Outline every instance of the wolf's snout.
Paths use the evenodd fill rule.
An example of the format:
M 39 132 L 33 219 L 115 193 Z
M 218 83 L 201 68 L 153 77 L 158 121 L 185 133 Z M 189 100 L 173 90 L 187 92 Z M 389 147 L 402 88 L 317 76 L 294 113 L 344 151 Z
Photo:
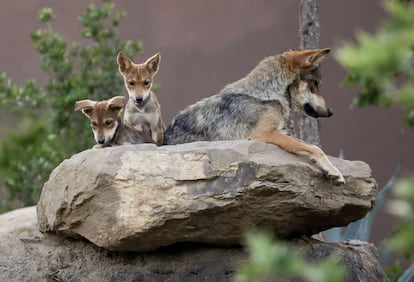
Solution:
M 317 112 L 319 118 L 320 117 L 331 117 L 333 114 L 332 110 L 329 108 L 327 108 L 323 110 Z
M 310 116 L 315 118 L 319 117 L 319 115 L 313 107 L 308 103 L 307 102 L 304 106 L 305 113 Z
M 303 107 L 305 112 L 307 115 L 315 118 L 322 117 L 329 117 L 333 115 L 333 113 L 331 109 L 329 108 L 323 108 L 313 107 L 310 103 L 306 103 Z
M 105 138 L 103 137 L 99 138 L 98 138 L 97 142 L 100 144 L 104 144 L 105 142 Z
M 327 112 L 327 116 L 325 117 L 331 117 L 333 114 L 332 110 L 328 108 Z

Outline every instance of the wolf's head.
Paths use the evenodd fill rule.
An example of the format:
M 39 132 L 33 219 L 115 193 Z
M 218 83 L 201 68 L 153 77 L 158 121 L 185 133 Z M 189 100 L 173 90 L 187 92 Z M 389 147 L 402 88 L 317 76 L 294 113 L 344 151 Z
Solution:
M 315 50 L 295 51 L 288 52 L 286 57 L 289 68 L 292 72 L 296 73 L 296 78 L 292 84 L 288 88 L 292 102 L 300 107 L 307 115 L 315 118 L 322 117 L 329 117 L 333 114 L 331 110 L 327 105 L 320 91 L 321 77 L 319 69 L 319 64 L 327 53 L 329 53 L 330 49 L 319 49 Z
M 127 89 L 130 99 L 138 106 L 144 102 L 148 97 L 150 93 L 153 82 L 154 77 L 158 71 L 161 58 L 160 53 L 154 55 L 141 64 L 134 64 L 122 51 L 118 53 L 117 60 L 119 72 L 123 76 L 126 89 Z
M 116 96 L 108 100 L 103 101 L 99 101 L 85 100 L 77 101 L 75 105 L 75 111 L 81 110 L 83 114 L 89 118 L 95 141 L 99 144 L 104 145 L 108 143 L 113 139 L 117 129 L 121 121 L 119 117 L 121 109 L 126 105 L 125 97 L 121 96 Z

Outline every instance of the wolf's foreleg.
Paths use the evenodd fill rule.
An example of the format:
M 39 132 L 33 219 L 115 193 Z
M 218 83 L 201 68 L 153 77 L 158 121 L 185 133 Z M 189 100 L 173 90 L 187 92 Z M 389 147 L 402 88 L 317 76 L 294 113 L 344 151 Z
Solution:
M 262 131 L 258 132 L 254 132 L 251 137 L 252 140 L 255 140 L 273 144 L 278 146 L 287 151 L 295 154 L 307 156 L 311 161 L 319 166 L 327 177 L 333 180 L 336 185 L 343 184 L 345 183 L 344 177 L 339 171 L 329 160 L 323 151 L 317 146 L 308 144 L 300 140 L 280 133 L 275 131 Z

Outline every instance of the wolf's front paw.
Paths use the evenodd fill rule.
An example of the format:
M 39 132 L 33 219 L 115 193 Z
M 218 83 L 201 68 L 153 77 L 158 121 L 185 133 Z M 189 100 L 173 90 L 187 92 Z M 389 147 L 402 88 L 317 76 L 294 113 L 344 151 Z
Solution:
M 336 185 L 340 185 L 345 184 L 345 180 L 342 174 L 338 171 L 329 173 L 327 173 L 327 178 L 333 180 L 335 186 Z

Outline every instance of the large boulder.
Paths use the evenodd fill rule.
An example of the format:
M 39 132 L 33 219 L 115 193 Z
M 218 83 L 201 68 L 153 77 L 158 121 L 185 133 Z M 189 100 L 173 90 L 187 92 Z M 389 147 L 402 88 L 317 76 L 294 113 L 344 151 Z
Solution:
M 373 206 L 376 193 L 376 185 L 368 165 L 359 161 L 348 161 L 330 157 L 331 162 L 344 174 L 346 185 L 334 186 L 331 181 L 325 178 L 319 169 L 302 158 L 286 152 L 273 145 L 244 140 L 240 141 L 198 142 L 180 145 L 156 147 L 150 144 L 145 144 L 86 150 L 61 163 L 52 173 L 44 186 L 37 208 L 39 225 L 42 232 L 53 232 L 76 238 L 81 237 L 109 250 L 142 251 L 152 250 L 179 242 L 198 242 L 219 245 L 239 244 L 246 230 L 253 228 L 266 229 L 280 238 L 310 235 L 335 226 L 343 226 L 364 216 Z
M 34 206 L 23 210 L 18 210 L 0 216 L 0 281 L 139 281 L 164 282 L 168 281 L 193 282 L 213 281 L 218 282 L 233 281 L 238 265 L 248 259 L 248 255 L 241 247 L 221 248 L 197 244 L 178 244 L 150 252 L 121 252 L 105 250 L 83 240 L 74 240 L 51 234 L 42 234 L 37 231 L 36 210 Z M 346 281 L 388 281 L 378 261 L 378 255 L 374 245 L 358 241 L 353 241 L 341 243 L 325 243 L 310 239 L 297 241 L 290 244 L 305 252 L 307 260 L 317 261 L 334 254 L 345 266 L 347 270 Z M 275 277 L 274 281 L 301 281 L 296 278 L 283 280 Z

